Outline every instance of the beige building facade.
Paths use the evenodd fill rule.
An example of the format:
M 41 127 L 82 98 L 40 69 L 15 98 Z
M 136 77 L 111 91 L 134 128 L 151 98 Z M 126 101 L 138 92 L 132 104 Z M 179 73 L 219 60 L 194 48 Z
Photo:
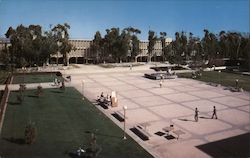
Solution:
M 90 46 L 91 48 L 92 39 L 70 39 L 70 43 L 72 44 L 74 48 L 68 55 L 68 62 L 71 63 L 75 63 L 79 64 L 90 63 L 94 62 L 93 59 L 95 58 L 91 53 Z M 148 46 L 149 42 L 147 41 L 140 41 L 139 46 L 140 51 L 136 58 L 136 61 L 139 62 L 147 62 L 148 58 Z M 162 44 L 160 40 L 158 41 L 157 41 L 154 47 L 154 49 L 152 53 L 151 61 L 162 61 Z M 59 64 L 63 62 L 62 55 L 61 56 L 59 52 L 58 54 L 51 57 L 51 62 L 54 63 L 58 60 Z M 171 38 L 167 38 L 165 42 L 166 45 L 170 44 L 172 41 L 172 39 Z
M 6 38 L 0 38 L 0 50 L 2 50 L 10 46 L 11 44 L 10 45 L 10 40 Z

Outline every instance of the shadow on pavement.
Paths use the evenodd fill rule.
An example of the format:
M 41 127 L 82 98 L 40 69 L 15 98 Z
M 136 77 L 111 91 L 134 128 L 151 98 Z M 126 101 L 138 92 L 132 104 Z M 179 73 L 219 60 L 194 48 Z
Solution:
M 198 118 L 207 119 L 213 119 L 210 117 L 201 116 L 201 117 Z
M 21 145 L 25 144 L 25 140 L 22 138 L 15 138 L 12 137 L 8 138 L 4 138 L 2 139 L 12 143 Z
M 181 119 L 183 118 L 177 120 L 183 121 L 187 121 L 196 122 L 195 120 L 185 119 Z
M 232 137 L 225 139 L 209 143 L 202 145 L 196 146 L 197 148 L 206 153 L 212 157 L 250 157 L 250 133 L 246 133 L 238 136 Z

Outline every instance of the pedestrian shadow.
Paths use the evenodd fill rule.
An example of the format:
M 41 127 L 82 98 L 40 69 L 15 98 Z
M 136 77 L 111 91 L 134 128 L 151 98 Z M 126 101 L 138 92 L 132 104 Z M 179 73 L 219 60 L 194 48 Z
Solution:
M 34 98 L 38 98 L 38 95 L 28 95 L 28 97 Z
M 65 93 L 62 91 L 57 91 L 53 90 L 50 92 L 55 93 Z
M 103 133 L 97 132 L 85 131 L 86 134 L 90 134 L 93 133 L 97 136 L 101 136 L 113 138 L 121 139 L 123 137 L 121 136 L 111 135 Z
M 211 117 L 208 117 L 202 116 L 198 118 L 205 119 L 211 119 Z
M 21 105 L 21 103 L 19 102 L 15 102 L 11 101 L 7 103 L 10 105 Z
M 9 138 L 3 138 L 3 140 L 16 144 L 21 145 L 25 144 L 25 139 L 21 138 L 15 138 L 11 137 Z
M 196 122 L 195 120 L 187 119 L 181 118 L 177 120 L 183 121 L 187 121 Z

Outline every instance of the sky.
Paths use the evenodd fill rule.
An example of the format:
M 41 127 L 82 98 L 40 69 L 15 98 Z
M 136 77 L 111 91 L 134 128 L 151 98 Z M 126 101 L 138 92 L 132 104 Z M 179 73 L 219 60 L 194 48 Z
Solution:
M 203 37 L 203 30 L 207 29 L 211 32 L 217 34 L 222 30 L 228 31 L 249 32 L 250 28 L 250 13 L 249 9 L 250 5 L 250 0 L 0 0 L 0 37 L 4 37 L 4 35 L 10 26 L 14 28 L 21 24 L 27 26 L 31 24 L 37 24 L 42 26 L 43 30 L 49 30 L 50 23 L 54 26 L 59 23 L 68 23 L 71 27 L 69 31 L 70 35 L 70 38 L 85 39 L 93 39 L 95 32 L 100 31 L 102 36 L 106 33 L 105 30 L 114 27 L 118 27 L 121 29 L 131 26 L 139 29 L 143 32 L 138 36 L 142 40 L 147 40 L 149 29 L 155 31 L 159 37 L 160 32 L 166 32 L 168 37 L 174 38 L 174 33 L 183 31 L 188 33 L 191 32 L 198 37 Z

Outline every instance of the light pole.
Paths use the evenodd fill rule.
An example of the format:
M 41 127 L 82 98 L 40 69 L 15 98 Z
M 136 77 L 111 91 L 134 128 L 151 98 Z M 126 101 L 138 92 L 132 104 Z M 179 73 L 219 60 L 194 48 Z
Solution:
M 219 85 L 221 84 L 221 78 L 220 80 L 221 70 L 219 70 L 218 73 Z
M 240 70 L 240 63 L 239 62 L 237 63 L 238 71 Z
M 82 80 L 82 94 L 83 98 L 81 99 L 84 99 L 84 80 Z
M 235 81 L 235 86 L 238 91 L 239 89 L 239 80 L 237 78 Z
M 126 129 L 126 114 L 127 106 L 125 106 L 123 107 L 124 113 L 124 130 L 123 139 L 126 140 L 127 139 L 126 136 L 126 131 L 125 133 Z

